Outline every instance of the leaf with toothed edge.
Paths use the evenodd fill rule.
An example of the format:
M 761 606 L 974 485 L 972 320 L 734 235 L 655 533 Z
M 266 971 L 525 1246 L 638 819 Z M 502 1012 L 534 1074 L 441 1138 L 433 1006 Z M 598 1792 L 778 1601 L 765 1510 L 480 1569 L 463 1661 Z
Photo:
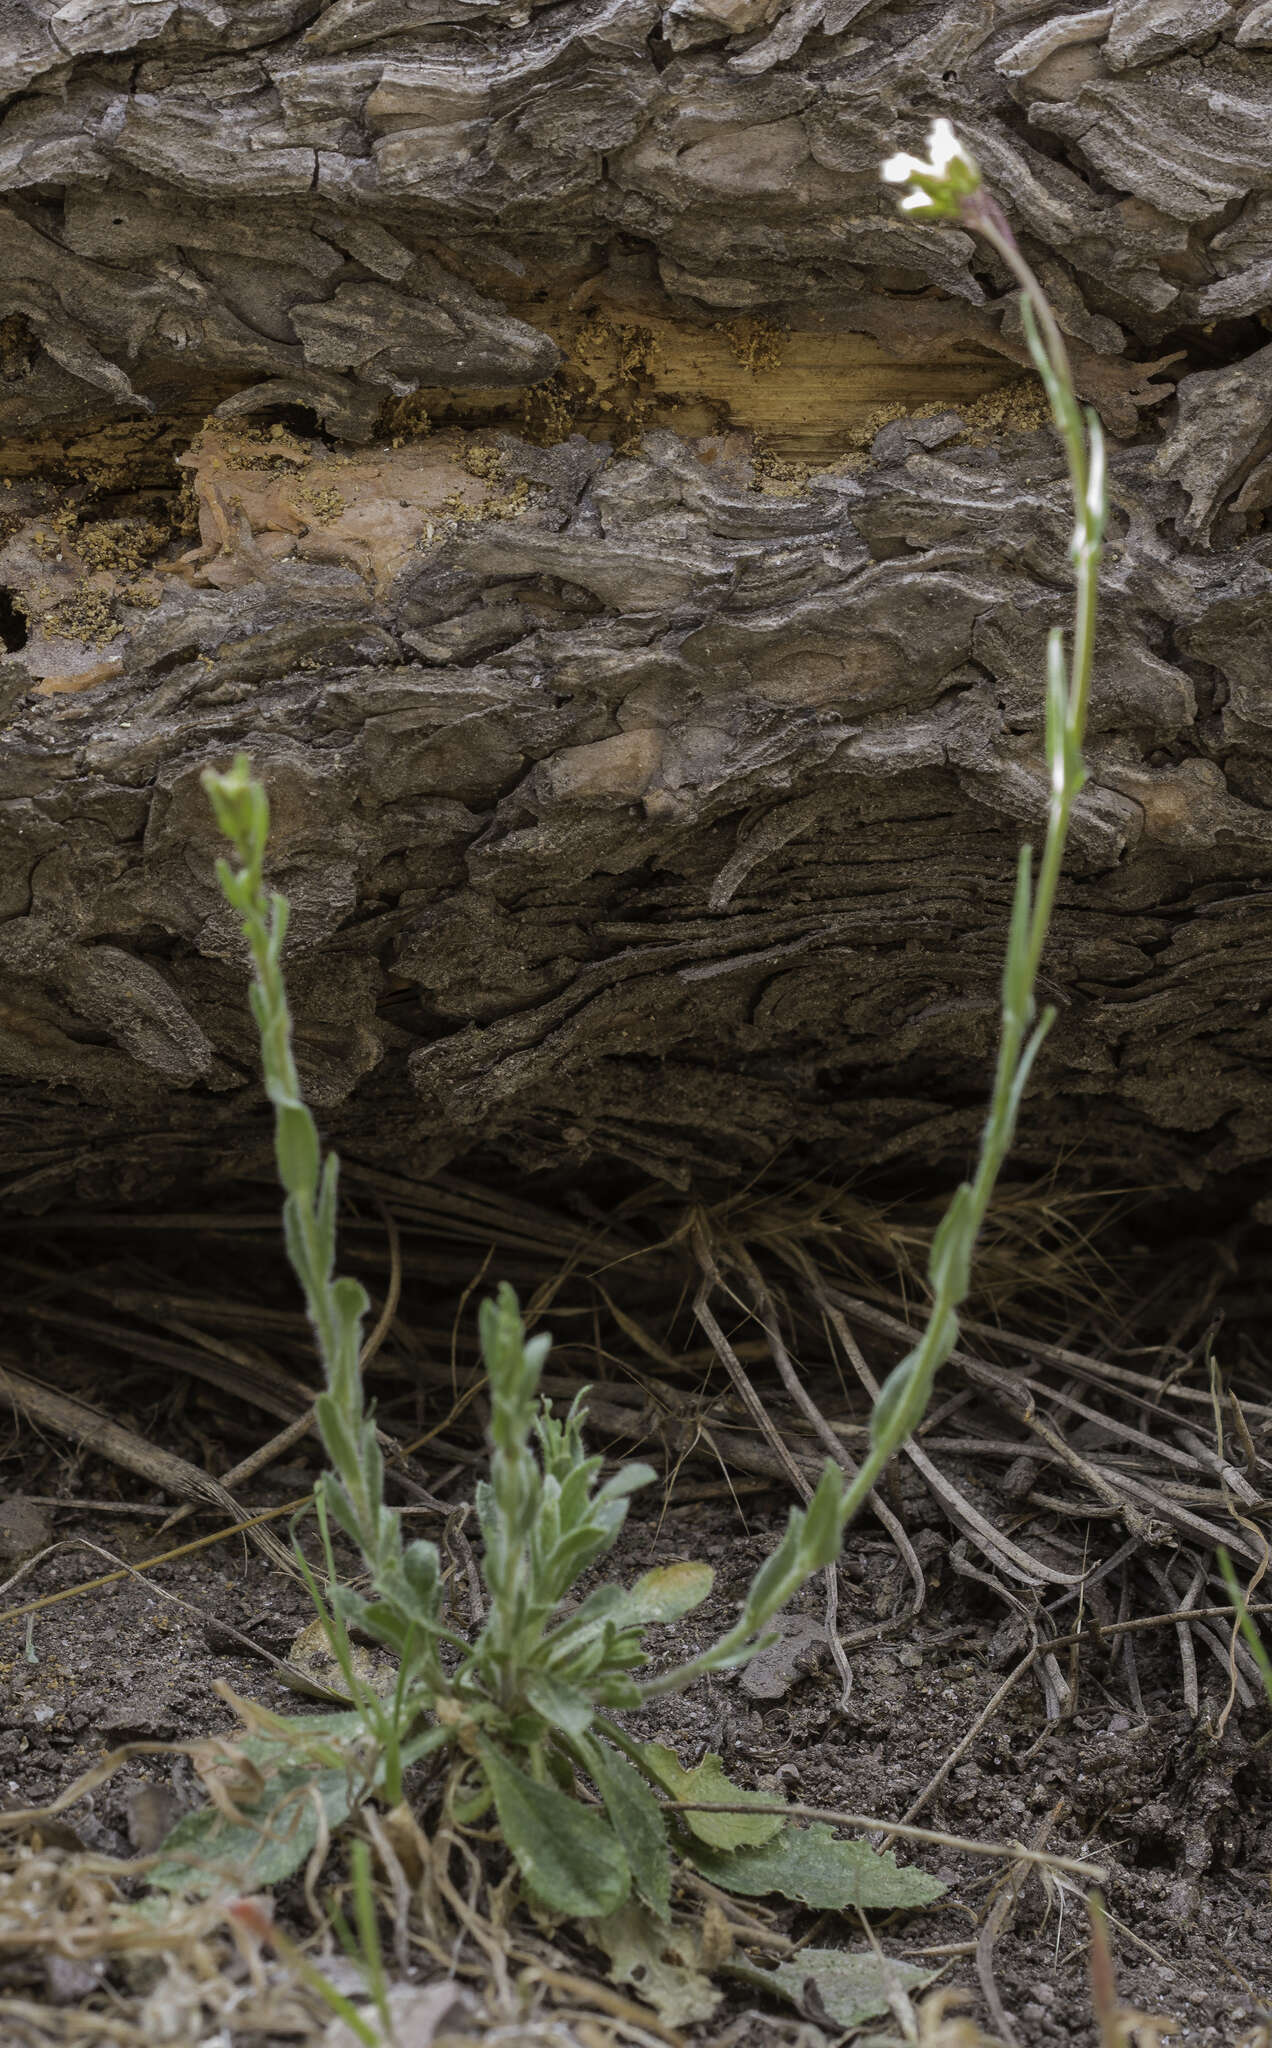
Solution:
M 940 1880 L 919 1869 L 900 1867 L 890 1853 L 875 1851 L 864 1839 L 840 1839 L 825 1822 L 807 1826 L 788 1823 L 769 1843 L 731 1853 L 713 1852 L 696 1843 L 689 1853 L 694 1866 L 715 1885 L 738 1894 L 757 1897 L 775 1892 L 817 1910 L 898 1909 L 927 1906 L 948 1889 Z

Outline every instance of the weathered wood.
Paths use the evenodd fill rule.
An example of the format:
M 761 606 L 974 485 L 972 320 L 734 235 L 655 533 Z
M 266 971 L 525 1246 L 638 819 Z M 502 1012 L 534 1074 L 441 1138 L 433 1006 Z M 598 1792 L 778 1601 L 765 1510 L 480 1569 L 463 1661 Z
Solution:
M 0 718 L 0 1098 L 10 1199 L 145 1193 L 234 1171 L 265 1152 L 239 941 L 216 893 L 200 767 L 248 746 L 275 798 L 277 878 L 294 899 L 292 964 L 302 1063 L 327 1125 L 351 1151 L 417 1171 L 473 1150 L 531 1168 L 619 1162 L 675 1180 L 959 1164 L 980 1117 L 1015 846 L 1042 816 L 1039 667 L 1046 627 L 1066 616 L 1068 512 L 1004 274 L 963 234 L 899 220 L 876 183 L 878 158 L 951 111 L 983 159 L 1060 309 L 1082 386 L 1113 431 L 1113 537 L 1086 789 L 1046 976 L 1063 1014 L 1039 1070 L 1020 1157 L 1104 1177 L 1214 1183 L 1268 1158 L 1272 584 L 1263 519 L 1272 497 L 1272 20 L 1220 0 L 1133 0 L 1060 18 L 1023 4 L 600 0 L 551 10 L 467 0 L 13 1 L 0 14 L 0 478 Z

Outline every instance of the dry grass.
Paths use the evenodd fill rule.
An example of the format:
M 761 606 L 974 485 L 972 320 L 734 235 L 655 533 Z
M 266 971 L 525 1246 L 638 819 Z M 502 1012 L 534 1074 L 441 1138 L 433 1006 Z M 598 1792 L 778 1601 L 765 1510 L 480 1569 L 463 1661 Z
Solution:
M 372 1375 L 388 1446 L 411 1483 L 464 1499 L 481 1458 L 472 1308 L 487 1273 L 510 1278 L 557 1339 L 547 1391 L 562 1397 L 591 1382 L 595 1430 L 614 1447 L 663 1452 L 669 1494 L 800 1484 L 832 1444 L 849 1464 L 864 1438 L 872 1389 L 915 1335 L 928 1239 L 941 1205 L 874 1204 L 860 1191 L 807 1186 L 689 1207 L 660 1186 L 639 1190 L 604 1214 L 586 1215 L 451 1177 L 424 1187 L 349 1166 L 344 1256 L 379 1297 Z M 1126 1207 L 1048 1185 L 1004 1189 L 987 1230 L 973 1311 L 909 1461 L 988 1581 L 1020 1597 L 1022 1571 L 1034 1581 L 1018 1659 L 984 1713 L 902 1818 L 912 1824 L 1018 1685 L 1036 1686 L 1049 1719 L 1072 1712 L 1087 1641 L 1122 1641 L 1120 1673 L 1135 1695 L 1135 1644 L 1150 1629 L 1175 1636 L 1181 1703 L 1196 1711 L 1205 1666 L 1245 1705 L 1260 1695 L 1212 1555 L 1222 1540 L 1254 1594 L 1266 1562 L 1272 1403 L 1235 1347 L 1215 1361 L 1204 1324 L 1214 1299 L 1186 1263 L 1148 1328 L 1110 1243 Z M 75 1346 L 74 1398 L 117 1433 L 80 1441 L 193 1512 L 223 1511 L 206 1544 L 259 1517 L 234 1512 L 236 1478 L 303 1444 L 315 1376 L 307 1329 L 280 1277 L 273 1191 L 258 1213 L 48 1218 L 5 1225 L 4 1263 L 10 1302 L 30 1333 L 20 1364 L 34 1381 Z M 92 1856 L 36 1826 L 0 1842 L 0 2041 L 14 2046 L 338 2043 L 337 2021 L 284 1957 L 215 1904 L 173 1904 L 160 1915 L 138 1903 L 142 1867 Z M 404 2039 L 567 2048 L 667 2038 L 647 2012 L 612 1995 L 571 1952 L 508 1923 L 481 1881 L 444 1900 L 430 1855 L 404 1825 L 376 1846 L 379 1891 L 401 1997 L 450 1996 L 448 2008 L 400 2016 Z M 145 1411 L 117 1393 L 119 1354 L 234 1410 L 273 1417 L 272 1440 L 220 1479 L 157 1460 Z M 924 1600 L 924 1580 L 901 1516 L 884 1500 L 876 1512 L 894 1540 L 905 1599 L 867 1637 L 906 1630 Z M 921 2048 L 981 2048 L 989 2039 L 940 1992 L 912 2015 Z M 1095 1986 L 1105 2048 L 1153 2048 L 1162 2024 L 1109 2002 Z M 768 2016 L 764 2041 L 808 2041 L 805 2022 Z M 342 1957 L 328 1952 L 320 1967 L 356 1990 Z M 0 1621 L 22 1623 L 19 1573 Z M 728 1357 L 693 1310 L 706 1298 Z

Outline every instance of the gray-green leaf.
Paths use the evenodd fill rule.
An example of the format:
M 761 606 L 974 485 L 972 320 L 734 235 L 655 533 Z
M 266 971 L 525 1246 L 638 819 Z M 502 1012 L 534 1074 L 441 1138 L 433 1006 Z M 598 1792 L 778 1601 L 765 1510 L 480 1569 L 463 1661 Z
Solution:
M 712 1804 L 773 1806 L 772 1796 L 739 1788 L 726 1777 L 719 1755 L 709 1754 L 687 1771 L 667 1746 L 653 1742 L 642 1745 L 641 1756 L 651 1773 L 673 1798 Z M 707 1812 L 687 1810 L 677 1816 L 698 1838 L 712 1848 L 725 1851 L 764 1844 L 785 1826 L 780 1814 L 768 1812 L 752 1817 L 740 1812 Z
M 319 1837 L 319 1808 L 328 1831 L 335 1831 L 348 1817 L 354 1799 L 366 1790 L 350 1770 L 327 1770 L 316 1773 L 304 1765 L 281 1770 L 267 1780 L 264 1793 L 244 1823 L 233 1823 L 211 1805 L 184 1816 L 167 1836 L 159 1862 L 149 1876 L 150 1885 L 158 1890 L 205 1896 L 224 1890 L 251 1891 L 266 1890 L 287 1878 L 306 1861 Z
M 628 1861 L 606 1815 L 586 1807 L 557 1787 L 535 1781 L 513 1764 L 488 1739 L 478 1737 L 478 1751 L 492 1791 L 503 1836 L 529 1889 L 544 1906 L 562 1916 L 592 1918 L 613 1913 L 629 1896 L 631 1877 Z
M 637 1891 L 663 1922 L 669 1918 L 671 1864 L 664 1816 L 660 1806 L 642 1775 L 628 1759 L 606 1742 L 596 1738 L 580 1750 L 627 1856 Z
M 632 1900 L 614 1916 L 595 1922 L 588 1934 L 609 1956 L 611 1982 L 630 1987 L 639 1998 L 654 2009 L 667 2027 L 678 2028 L 711 2018 L 724 1996 L 702 1970 L 693 1931 L 685 1926 L 671 1927 L 654 1920 L 644 1908 Z
M 771 1971 L 739 1961 L 728 1964 L 729 1972 L 754 1987 L 784 1998 L 803 2012 L 820 2008 L 838 2027 L 849 2028 L 889 2013 L 889 1995 L 898 1988 L 910 1992 L 930 1982 L 934 1973 L 866 1950 L 856 1952 L 809 1947 Z
M 748 1897 L 777 1893 L 819 1910 L 894 1909 L 926 1906 L 942 1895 L 947 1886 L 921 1869 L 899 1867 L 891 1853 L 876 1852 L 863 1839 L 840 1840 L 828 1824 L 820 1823 L 807 1827 L 788 1824 L 770 1841 L 757 1847 L 724 1854 L 695 1846 L 690 1855 L 696 1868 L 716 1886 Z
M 710 1592 L 714 1577 L 713 1568 L 698 1562 L 682 1562 L 649 1571 L 628 1590 L 611 1584 L 593 1590 L 574 1612 L 550 1631 L 547 1641 L 572 1655 L 603 1633 L 607 1624 L 622 1632 L 676 1620 L 702 1602 Z
M 623 1627 L 641 1626 L 676 1620 L 702 1603 L 710 1593 L 714 1580 L 713 1568 L 703 1562 L 684 1561 L 653 1569 L 642 1576 L 629 1590 L 619 1618 Z
M 550 1726 L 569 1736 L 584 1736 L 590 1728 L 593 1717 L 593 1705 L 586 1694 L 548 1671 L 534 1671 L 525 1680 L 524 1688 L 526 1699 Z

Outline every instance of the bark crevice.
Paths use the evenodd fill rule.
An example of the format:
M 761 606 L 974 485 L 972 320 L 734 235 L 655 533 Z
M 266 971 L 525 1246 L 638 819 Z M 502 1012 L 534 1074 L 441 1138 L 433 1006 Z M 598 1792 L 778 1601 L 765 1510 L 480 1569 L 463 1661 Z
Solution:
M 1272 376 L 1272 38 L 1260 11 L 1129 0 L 1076 16 L 999 22 L 961 7 L 759 0 L 594 0 L 566 10 L 441 0 L 426 21 L 398 0 L 134 1 L 56 8 L 15 0 L 0 27 L 0 591 L 0 1092 L 9 1198 L 31 1207 L 104 1188 L 141 1200 L 265 1159 L 240 945 L 216 892 L 200 768 L 245 746 L 272 787 L 277 882 L 291 894 L 300 1062 L 329 1129 L 360 1158 L 422 1172 L 462 1156 L 542 1171 L 655 1173 L 681 1188 L 762 1174 L 958 1171 L 980 1120 L 1015 847 L 1042 819 L 1040 650 L 1067 607 L 1065 488 L 1004 278 L 965 235 L 899 219 L 877 182 L 878 158 L 950 112 L 981 158 L 1056 303 L 1083 388 L 1113 433 L 1111 548 L 1092 717 L 1091 765 L 1044 977 L 1062 1015 L 1038 1070 L 1020 1161 L 1096 1180 L 1234 1189 L 1266 1163 L 1272 811 Z

